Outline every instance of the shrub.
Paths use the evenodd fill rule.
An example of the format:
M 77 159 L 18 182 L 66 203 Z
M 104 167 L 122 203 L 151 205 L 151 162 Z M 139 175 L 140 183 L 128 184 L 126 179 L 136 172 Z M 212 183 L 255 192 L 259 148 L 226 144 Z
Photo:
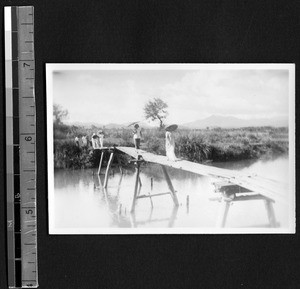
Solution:
M 147 142 L 145 142 L 145 146 L 147 151 L 161 155 L 165 155 L 165 140 L 157 137 L 152 137 L 154 138 L 148 138 Z
M 215 161 L 225 161 L 257 158 L 263 155 L 275 155 L 288 153 L 288 128 L 257 127 L 255 128 L 225 129 L 220 128 L 210 129 L 199 129 L 195 130 L 179 129 L 175 134 L 176 143 L 175 152 L 177 156 L 195 162 L 202 162 L 208 159 Z M 74 141 L 75 136 L 87 135 L 90 138 L 93 132 L 97 132 L 100 128 L 95 126 L 88 128 L 73 126 L 62 124 L 54 125 L 54 162 L 55 168 L 79 168 L 98 167 L 100 156 L 100 152 L 94 152 L 89 143 L 89 148 L 82 148 L 77 146 Z M 141 145 L 143 149 L 156 154 L 165 155 L 165 131 L 154 128 L 142 130 L 144 140 Z M 131 128 L 123 128 L 119 129 L 104 129 L 105 136 L 104 141 L 104 146 L 123 146 L 134 147 Z M 115 156 L 115 162 L 120 161 L 124 163 L 128 163 L 128 156 L 117 153 Z M 109 155 L 105 153 L 104 164 L 107 162 Z
M 209 155 L 210 149 L 209 145 L 206 143 L 201 135 L 195 136 L 197 135 L 193 135 L 189 136 L 187 135 L 185 136 L 181 136 L 177 139 L 176 154 L 181 157 L 191 161 L 198 162 L 202 162 L 202 161 L 207 159 L 208 155 Z

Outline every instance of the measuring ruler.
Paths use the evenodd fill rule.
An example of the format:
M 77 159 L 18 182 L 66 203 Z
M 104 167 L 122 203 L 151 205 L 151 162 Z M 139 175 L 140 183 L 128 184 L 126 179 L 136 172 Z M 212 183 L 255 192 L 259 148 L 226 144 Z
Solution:
M 7 228 L 8 284 L 9 288 L 30 288 L 38 286 L 37 273 L 37 254 L 36 219 L 36 141 L 35 96 L 34 89 L 35 77 L 34 54 L 34 15 L 32 6 L 18 6 L 16 7 L 5 7 L 5 60 L 6 104 L 6 161 L 7 183 Z

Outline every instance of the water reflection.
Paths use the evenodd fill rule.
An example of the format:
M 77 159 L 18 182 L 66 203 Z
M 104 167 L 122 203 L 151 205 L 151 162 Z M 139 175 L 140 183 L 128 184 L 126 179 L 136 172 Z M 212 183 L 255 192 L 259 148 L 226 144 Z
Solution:
M 155 218 L 153 216 L 154 207 L 151 207 L 150 212 L 148 218 L 144 219 L 140 219 L 138 222 L 137 219 L 140 216 L 136 216 L 136 212 L 130 213 L 131 226 L 134 228 L 142 226 L 142 227 L 150 225 L 154 223 L 158 223 L 165 222 L 168 224 L 165 226 L 170 228 L 174 226 L 174 223 L 176 219 L 177 214 L 179 207 L 177 206 L 173 206 L 173 208 L 169 217 L 165 217 Z
M 55 170 L 55 190 L 54 194 L 55 208 L 55 227 L 60 228 L 164 228 L 169 227 L 212 228 L 216 226 L 220 205 L 218 201 L 211 202 L 210 198 L 216 197 L 211 179 L 191 173 L 168 168 L 168 172 L 175 188 L 179 202 L 179 207 L 174 206 L 170 194 L 157 197 L 138 199 L 134 213 L 130 213 L 134 189 L 135 175 L 133 169 L 124 169 L 122 174 L 116 169 L 114 174 L 109 176 L 107 189 L 103 187 L 104 175 L 97 175 L 95 170 Z M 256 201 L 251 201 L 231 206 L 227 222 L 229 227 L 258 227 L 268 222 L 266 211 L 262 202 Z M 288 178 L 288 160 L 283 158 L 267 162 L 258 160 L 254 163 L 235 164 L 237 163 L 225 164 L 226 168 L 233 168 L 252 173 L 256 173 L 263 176 L 282 180 Z M 139 194 L 149 195 L 170 191 L 159 165 L 142 165 L 140 175 L 142 183 Z M 288 225 L 288 211 L 276 203 L 275 210 L 277 219 L 283 227 Z

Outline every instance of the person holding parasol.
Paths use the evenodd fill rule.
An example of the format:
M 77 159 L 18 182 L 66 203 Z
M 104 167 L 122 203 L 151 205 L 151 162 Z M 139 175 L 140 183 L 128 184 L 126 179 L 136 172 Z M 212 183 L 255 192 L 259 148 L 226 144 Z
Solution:
M 176 161 L 181 160 L 175 156 L 175 138 L 173 133 L 178 127 L 178 125 L 174 124 L 169 126 L 168 126 L 165 128 L 166 132 L 166 155 L 168 160 L 172 161 Z
M 134 144 L 136 149 L 139 149 L 140 147 L 140 141 L 142 136 L 141 129 L 137 123 L 134 125 L 133 136 Z

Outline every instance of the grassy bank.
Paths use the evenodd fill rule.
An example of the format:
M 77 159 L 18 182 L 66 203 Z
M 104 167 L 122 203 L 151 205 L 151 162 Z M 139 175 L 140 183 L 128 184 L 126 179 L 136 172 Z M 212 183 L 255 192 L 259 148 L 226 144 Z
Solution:
M 288 153 L 288 128 L 279 128 L 265 127 L 253 128 L 232 129 L 221 129 L 221 128 L 197 130 L 179 130 L 175 133 L 176 141 L 176 147 L 175 152 L 178 157 L 191 161 L 200 163 L 208 161 L 229 161 L 260 158 L 260 157 L 280 155 Z M 91 136 L 93 132 L 97 132 L 99 128 L 95 127 L 88 129 L 81 127 L 62 125 L 54 127 L 54 168 L 86 168 L 97 167 L 100 156 L 100 151 L 93 151 L 89 142 L 88 147 L 77 146 L 74 140 L 76 136 L 80 138 L 83 135 Z M 143 134 L 142 149 L 152 152 L 156 154 L 165 155 L 165 132 L 154 128 L 152 129 L 144 129 Z M 104 146 L 133 146 L 132 133 L 130 129 L 110 129 L 105 131 Z M 125 164 L 129 158 L 120 153 L 115 156 L 115 162 L 120 161 Z

